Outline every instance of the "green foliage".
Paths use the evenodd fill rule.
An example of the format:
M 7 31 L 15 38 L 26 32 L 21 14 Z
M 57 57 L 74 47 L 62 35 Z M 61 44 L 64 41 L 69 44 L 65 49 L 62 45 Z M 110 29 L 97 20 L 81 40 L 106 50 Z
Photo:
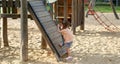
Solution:
M 99 12 L 108 13 L 112 13 L 113 12 L 111 6 L 110 5 L 108 6 L 95 6 L 94 10 Z M 120 13 L 120 7 L 118 6 L 115 7 L 117 13 Z M 87 10 L 87 6 L 86 5 L 85 10 Z
M 113 12 L 111 7 L 109 6 L 96 6 L 95 9 L 97 11 L 107 13 Z M 116 12 L 120 13 L 120 7 L 115 7 L 116 11 Z
M 96 4 L 94 8 L 95 11 L 97 11 L 105 13 L 112 13 L 113 11 L 109 2 L 101 2 L 105 0 L 97 0 Z M 119 6 L 115 6 L 115 9 L 117 13 L 120 13 L 120 7 Z M 85 7 L 85 10 L 87 10 L 88 3 Z

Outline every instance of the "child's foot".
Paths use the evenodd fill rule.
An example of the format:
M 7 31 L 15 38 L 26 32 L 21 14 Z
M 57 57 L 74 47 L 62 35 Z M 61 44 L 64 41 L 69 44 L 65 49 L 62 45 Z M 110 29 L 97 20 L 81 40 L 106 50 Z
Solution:
M 66 59 L 65 57 L 66 61 L 72 61 L 73 58 L 70 56 L 69 55 Z

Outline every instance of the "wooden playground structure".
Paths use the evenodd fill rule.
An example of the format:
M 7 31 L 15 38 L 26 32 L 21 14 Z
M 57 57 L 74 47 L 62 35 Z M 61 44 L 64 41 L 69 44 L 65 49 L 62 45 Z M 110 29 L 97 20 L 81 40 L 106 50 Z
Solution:
M 1 47 L 1 43 L 3 42 L 4 43 L 4 47 L 9 47 L 7 31 L 7 18 L 11 18 L 15 19 L 17 18 L 21 18 L 21 40 L 20 53 L 20 57 L 21 61 L 27 61 L 28 59 L 28 21 L 28 17 L 35 20 L 38 27 L 41 30 L 42 34 L 42 41 L 41 45 L 42 48 L 46 48 L 47 47 L 47 43 L 52 49 L 52 50 L 57 56 L 56 55 L 58 62 L 64 53 L 65 55 L 65 53 L 60 52 L 65 50 L 65 49 L 57 47 L 55 42 L 62 42 L 62 38 L 60 36 L 59 32 L 55 32 L 58 31 L 57 30 L 56 26 L 50 17 L 48 11 L 46 11 L 45 6 L 43 6 L 43 2 L 41 1 L 31 1 L 29 2 L 25 0 L 1 0 L 0 3 L 0 8 L 2 13 L 0 14 L 2 22 L 1 32 L 2 36 L 2 41 L 0 44 L 0 48 Z M 80 25 L 82 30 L 84 30 L 84 2 L 83 0 L 59 0 L 57 1 L 55 6 L 59 7 L 59 5 L 60 3 L 60 7 L 62 7 L 62 8 L 59 8 L 60 10 L 59 12 L 57 8 L 55 8 L 57 13 L 58 13 L 58 16 L 57 18 L 62 19 L 59 16 L 59 14 L 62 18 L 63 19 L 70 20 L 71 18 L 73 22 L 72 22 L 74 34 L 75 32 L 75 28 Z M 42 23 L 42 21 L 41 20 L 47 20 L 45 19 L 50 19 L 49 21 L 52 21 L 48 23 L 50 23 L 50 25 L 47 23 L 48 24 Z M 27 9 L 29 9 L 29 11 L 31 14 L 32 15 L 28 15 L 27 12 L 28 12 Z M 39 12 L 36 11 L 42 11 L 46 13 L 44 14 L 42 14 Z M 52 38 L 55 38 L 58 37 L 57 40 L 57 41 L 52 40 Z M 44 16 L 46 15 L 48 15 L 44 18 L 38 18 Z M 54 27 L 50 29 L 50 27 L 48 30 L 48 26 L 49 27 L 52 26 Z M 39 5 L 41 7 L 43 8 L 41 8 L 37 9 Z M 61 11 L 63 11 L 63 8 L 64 8 L 64 13 L 62 12 L 62 13 L 61 15 Z M 22 10 L 19 12 L 22 12 L 18 14 L 18 10 Z M 50 31 L 53 32 L 51 33 L 50 34 Z M 53 35 L 52 33 L 56 33 L 54 34 Z M 58 34 L 57 35 L 57 36 L 54 35 Z M 70 9 L 69 11 L 67 10 Z M 39 15 L 36 14 L 38 13 Z M 83 15 L 83 16 L 79 16 L 82 15 Z M 62 1 L 62 5 L 61 3 Z M 64 5 L 63 3 L 64 1 Z M 67 14 L 63 14 L 65 13 Z M 38 19 L 42 19 L 40 20 Z M 45 21 L 47 22 L 47 21 L 49 20 Z M 79 24 L 78 22 L 79 20 Z M 56 31 L 54 32 L 52 31 Z M 52 34 L 52 35 L 51 37 L 51 34 Z M 44 25 L 46 26 L 43 26 Z
M 55 3 L 56 5 L 55 12 L 58 17 L 58 19 L 63 19 L 64 17 L 64 20 L 68 20 L 70 23 L 71 21 L 71 23 L 73 27 L 72 27 L 74 35 L 75 33 L 77 25 L 78 26 L 80 26 L 80 30 L 84 30 L 84 0 L 74 0 L 76 1 L 72 0 L 66 0 L 66 2 L 63 0 L 59 0 Z M 64 9 L 64 13 L 63 11 Z

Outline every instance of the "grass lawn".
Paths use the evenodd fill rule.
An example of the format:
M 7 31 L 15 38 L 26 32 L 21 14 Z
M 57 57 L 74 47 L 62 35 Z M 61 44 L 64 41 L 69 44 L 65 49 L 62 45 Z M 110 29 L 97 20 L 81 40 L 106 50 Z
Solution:
M 111 6 L 95 6 L 94 10 L 97 11 L 99 11 L 105 13 L 112 13 L 113 12 Z M 118 6 L 116 7 L 115 8 L 117 13 L 120 13 L 120 7 Z M 85 8 L 86 11 L 87 7 L 87 5 Z
M 97 11 L 108 13 L 113 12 L 111 6 L 96 6 L 95 9 Z M 115 7 L 116 12 L 119 13 L 120 13 L 120 7 L 116 6 L 118 7 Z

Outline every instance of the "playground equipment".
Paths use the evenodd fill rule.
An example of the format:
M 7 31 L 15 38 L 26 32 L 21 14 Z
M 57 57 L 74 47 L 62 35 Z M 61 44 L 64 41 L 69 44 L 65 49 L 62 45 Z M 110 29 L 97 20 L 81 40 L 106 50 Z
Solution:
M 32 14 L 33 18 L 36 22 L 36 23 L 41 31 L 43 35 L 43 36 L 47 41 L 47 42 L 51 48 L 58 58 L 60 61 L 60 57 L 61 59 L 63 55 L 66 54 L 66 49 L 64 48 L 59 47 L 59 44 L 63 42 L 63 40 L 61 34 L 57 31 L 57 27 L 55 23 L 52 19 L 50 13 L 49 14 L 45 7 L 42 1 L 30 1 L 29 3 L 28 1 L 28 6 L 30 7 L 28 7 L 31 14 Z
M 80 26 L 80 30 L 84 30 L 84 0 L 58 0 L 55 4 L 55 12 L 57 16 L 58 19 L 61 20 L 67 20 L 71 22 L 72 28 L 74 35 L 76 33 L 76 29 L 79 25 Z
M 113 32 L 118 31 L 116 32 L 120 31 L 120 29 L 116 26 L 108 19 L 107 19 L 103 13 L 100 14 L 102 15 L 97 14 L 95 10 L 94 11 L 95 3 L 96 0 L 91 0 L 89 4 L 87 14 L 86 12 L 86 17 L 89 15 L 93 15 L 93 17 L 97 20 L 99 24 L 103 26 L 103 27 L 109 31 Z M 104 20 L 100 17 L 103 16 L 106 20 L 107 21 L 102 21 Z M 118 16 L 115 17 L 118 19 Z M 117 15 L 116 12 L 115 15 Z M 115 10 L 114 9 L 114 11 L 115 11 Z
M 111 0 L 110 0 L 110 4 L 114 14 L 117 20 L 118 18 L 119 20 L 119 16 L 118 16 L 114 7 L 113 1 Z
M 24 44 L 20 46 L 22 47 L 20 48 L 22 52 L 20 52 L 20 56 L 22 61 L 27 61 L 28 58 L 26 57 L 28 56 L 27 53 L 27 41 L 28 43 L 27 37 L 27 33 L 28 35 L 27 30 L 27 20 L 26 19 L 31 16 L 29 15 L 27 15 L 27 9 L 26 11 L 27 8 L 23 6 L 26 6 L 25 3 L 26 5 L 26 0 L 25 0 L 23 4 L 23 1 L 21 0 L 22 4 L 20 2 L 20 0 L 0 0 L 0 6 L 1 12 L 0 17 L 1 15 L 1 24 L 2 22 L 1 27 L 2 25 L 1 30 L 1 38 L 2 42 L 0 42 L 1 44 L 3 42 L 4 43 L 4 47 L 9 47 L 8 39 L 7 30 L 7 18 L 14 18 L 12 19 L 20 18 L 20 15 L 22 17 L 21 20 L 22 21 L 21 24 L 21 33 L 22 31 L 21 35 L 22 33 L 21 39 L 21 43 Z M 21 7 L 22 9 L 23 14 L 22 12 L 22 14 L 18 13 L 17 14 L 17 10 Z M 22 6 L 20 6 L 21 4 Z M 23 10 L 24 8 L 24 12 Z
M 55 54 L 58 61 L 60 61 L 66 53 L 66 49 L 65 47 L 63 48 L 64 47 L 59 47 L 59 44 L 63 42 L 63 40 L 61 34 L 57 31 L 57 27 L 55 23 L 52 19 L 51 15 L 50 14 L 46 9 L 45 4 L 44 6 L 43 1 L 28 1 L 27 4 L 28 2 L 28 6 L 29 12 L 30 12 L 38 27 L 41 31 L 43 36 L 42 36 L 47 42 L 50 47 Z M 4 46 L 9 46 L 7 39 L 7 19 L 6 21 L 7 17 L 11 16 L 10 17 L 12 16 L 16 18 L 17 17 L 12 14 L 14 13 L 10 14 L 11 13 L 7 14 L 6 15 L 7 10 L 4 9 L 7 9 L 9 6 L 5 6 L 9 4 L 6 3 L 14 4 L 15 3 L 19 3 L 20 1 L 18 0 L 14 1 L 10 0 L 10 2 L 5 0 L 0 1 L 2 2 L 2 7 L 4 10 L 3 12 L 5 13 L 1 14 L 2 19 L 3 17 L 3 22 L 6 22 L 6 23 L 3 23 L 3 27 L 4 27 L 2 31 L 4 31 L 3 34 Z M 27 45 L 27 38 L 21 38 L 23 42 L 22 41 L 21 48 L 22 56 L 24 56 L 26 57 L 22 57 L 24 59 L 22 60 L 27 60 L 27 58 L 25 58 L 27 57 L 25 53 L 27 53 L 27 49 L 22 47 L 27 47 L 28 43 Z M 22 36 L 27 36 L 27 33 L 23 33 L 22 31 Z M 23 13 L 26 11 L 22 11 L 22 15 L 25 16 L 23 15 L 28 15 Z M 22 25 L 22 28 L 27 27 L 27 26 L 28 25 L 24 26 L 26 25 Z M 21 30 L 27 32 L 27 28 L 25 29 L 23 29 Z M 22 6 L 22 9 L 26 8 L 22 5 L 21 6 Z M 24 20 L 23 17 L 22 16 L 22 20 Z M 23 24 L 24 24 L 24 22 L 20 22 Z M 14 6 L 12 5 L 10 6 L 12 7 Z M 28 16 L 24 17 L 25 18 L 27 18 L 27 17 Z M 16 12 L 15 15 L 17 15 Z M 25 20 L 26 22 L 27 20 L 25 19 Z M 15 9 L 17 8 L 16 6 Z M 4 3 L 4 7 L 3 5 Z M 19 6 L 20 8 L 20 5 Z M 4 40 L 5 39 L 7 40 Z
M 9 47 L 7 32 L 7 18 L 14 18 L 14 19 L 22 17 L 21 18 L 21 40 L 20 53 L 20 57 L 22 61 L 27 61 L 28 59 L 28 37 L 27 18 L 32 16 L 32 19 L 34 19 L 38 27 L 41 31 L 42 35 L 42 47 L 45 48 L 46 48 L 46 43 L 48 44 L 54 53 L 58 61 L 60 61 L 65 55 L 66 57 L 66 48 L 64 47 L 59 47 L 59 44 L 63 42 L 63 40 L 61 34 L 57 31 L 57 27 L 50 14 L 47 10 L 44 4 L 43 3 L 44 0 L 34 1 L 35 0 L 31 1 L 21 0 L 22 1 L 18 0 L 0 0 L 0 6 L 2 13 L 0 14 L 2 21 L 2 40 L 4 44 L 4 47 Z M 75 9 L 76 11 L 75 12 L 73 6 L 74 7 L 78 7 L 79 3 L 77 2 L 83 3 L 85 3 L 80 0 L 71 0 L 71 2 L 74 2 L 73 5 L 72 9 L 74 14 L 70 14 L 74 16 L 76 16 L 73 19 L 74 19 L 72 25 L 74 25 L 73 27 L 75 28 L 78 26 L 74 26 L 79 24 L 77 24 L 78 21 L 79 20 L 74 21 L 76 18 L 77 16 L 77 20 L 78 18 L 78 16 L 81 17 L 78 15 L 75 15 L 79 12 L 76 12 L 77 10 L 77 8 Z M 62 0 L 59 0 L 58 3 L 61 1 L 63 1 L 65 6 L 66 7 L 68 6 L 66 5 L 65 4 L 69 1 L 67 0 L 65 2 Z M 21 6 L 21 14 L 19 13 L 18 15 L 17 11 Z M 31 15 L 28 15 L 27 12 L 27 8 L 28 8 Z M 66 19 L 67 15 L 64 15 L 63 19 L 65 17 Z M 64 12 L 67 12 L 65 9 Z M 84 22 L 84 20 L 82 19 L 83 21 L 80 22 Z M 77 4 L 77 5 L 74 4 L 78 3 Z M 82 15 L 81 18 L 83 17 Z M 82 10 L 84 10 L 83 8 Z
M 20 14 L 17 14 L 17 7 L 20 7 L 20 1 L 18 0 L 14 1 L 14 5 L 12 0 L 6 1 L 7 0 L 4 0 L 0 1 L 0 8 L 2 13 L 0 14 L 1 18 L 2 20 L 3 18 L 3 20 L 2 24 L 3 22 L 2 26 L 1 30 L 2 28 L 2 33 L 3 35 L 2 36 L 4 44 L 4 46 L 9 46 L 8 41 L 8 40 L 7 36 L 8 38 L 7 33 L 7 17 L 16 18 L 20 17 Z M 8 6 L 8 4 L 9 4 L 9 5 Z M 16 5 L 15 6 L 15 4 L 16 4 Z

